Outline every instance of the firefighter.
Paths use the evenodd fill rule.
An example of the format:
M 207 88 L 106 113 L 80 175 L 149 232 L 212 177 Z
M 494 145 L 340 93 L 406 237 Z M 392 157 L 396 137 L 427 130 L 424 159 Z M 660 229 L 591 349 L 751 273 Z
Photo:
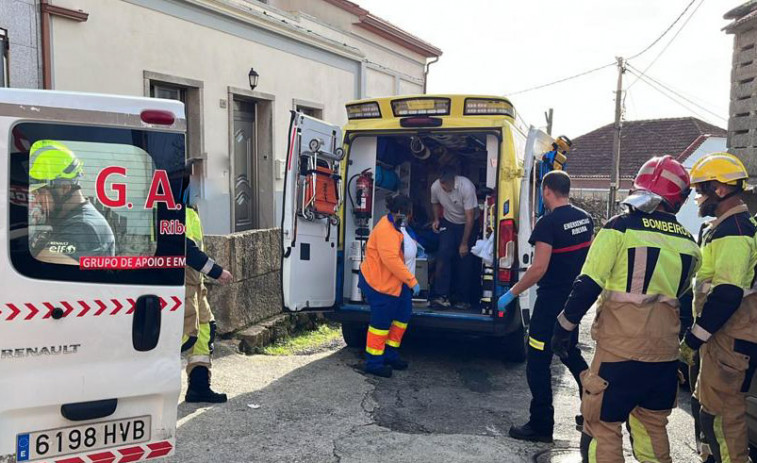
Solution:
M 696 276 L 695 295 L 696 321 L 680 344 L 681 358 L 689 364 L 694 364 L 694 354 L 698 350 L 701 364 L 694 395 L 701 406 L 699 420 L 706 444 L 699 449 L 705 462 L 710 453 L 718 463 L 745 463 L 749 461 L 746 421 L 746 394 L 757 365 L 757 299 L 754 295 L 753 284 L 757 254 L 755 235 L 757 227 L 741 197 L 749 174 L 739 159 L 727 153 L 715 153 L 700 159 L 691 169 L 692 183 L 696 190 L 700 217 L 716 217 L 703 232 L 701 245 L 703 260 L 702 265 Z
M 626 422 L 631 435 L 634 455 L 638 461 L 671 463 L 666 426 L 668 417 L 676 402 L 677 386 L 679 320 L 678 297 L 689 290 L 691 277 L 698 267 L 701 255 L 696 242 L 675 217 L 689 194 L 689 177 L 682 165 L 669 156 L 651 158 L 642 166 L 634 181 L 632 192 L 624 202 L 628 211 L 611 219 L 596 236 L 563 311 L 558 316 L 552 341 L 553 351 L 561 357 L 567 356 L 576 329 L 582 318 L 601 294 L 591 334 L 596 342 L 596 351 L 590 368 L 581 374 L 583 390 L 581 409 L 584 421 L 580 452 L 585 463 L 623 463 L 621 423 Z
M 80 181 L 84 174 L 82 162 L 70 148 L 60 141 L 42 140 L 35 143 L 31 148 L 29 177 L 30 181 L 29 189 L 33 196 L 30 218 L 33 233 L 30 237 L 30 248 L 37 260 L 65 264 L 78 265 L 80 256 L 115 256 L 115 239 L 112 229 L 104 217 L 87 199 L 81 191 Z M 56 242 L 56 246 L 47 246 L 51 242 Z
M 366 245 L 365 259 L 360 268 L 359 286 L 370 306 L 371 313 L 366 342 L 366 358 L 365 369 L 367 373 L 383 377 L 391 377 L 393 370 L 403 370 L 408 368 L 408 363 L 399 357 L 398 351 L 412 313 L 412 296 L 420 294 L 419 282 L 407 267 L 403 250 L 404 246 L 402 229 L 411 213 L 412 205 L 411 201 L 405 194 L 388 197 L 386 206 L 390 213 L 380 219 L 372 231 Z
M 216 332 L 216 325 L 207 298 L 207 290 L 203 282 L 203 276 L 206 275 L 218 280 L 222 284 L 227 284 L 233 281 L 233 276 L 204 253 L 202 225 L 198 213 L 190 203 L 192 197 L 189 186 L 189 174 L 184 177 L 183 200 L 186 212 L 186 234 L 187 254 L 185 307 L 184 326 L 181 351 L 188 354 L 188 362 L 187 366 L 188 384 L 185 401 L 189 403 L 205 402 L 210 403 L 223 403 L 227 401 L 226 394 L 214 392 L 210 386 L 211 375 L 210 370 Z
M 569 204 L 570 178 L 564 171 L 552 171 L 545 175 L 541 184 L 544 203 L 550 213 L 541 217 L 535 226 L 528 243 L 536 247 L 532 264 L 518 283 L 499 299 L 499 308 L 501 312 L 520 294 L 538 282 L 537 297 L 529 328 L 527 370 L 527 380 L 532 396 L 529 422 L 523 425 L 510 427 L 509 436 L 522 440 L 552 442 L 554 423 L 554 412 L 551 383 L 551 365 L 553 354 L 550 343 L 555 322 L 567 299 L 574 280 L 579 274 L 586 257 L 593 235 L 593 221 L 586 212 Z M 576 380 L 581 390 L 579 374 L 588 368 L 577 346 L 578 332 L 574 331 L 568 356 L 562 360 Z

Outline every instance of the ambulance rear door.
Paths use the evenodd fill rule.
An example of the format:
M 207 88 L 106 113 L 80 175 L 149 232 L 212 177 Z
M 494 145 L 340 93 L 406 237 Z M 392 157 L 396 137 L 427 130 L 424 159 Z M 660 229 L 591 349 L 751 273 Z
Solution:
M 0 347 L 0 462 L 119 462 L 157 459 L 173 453 L 181 369 L 179 352 L 183 322 L 184 276 L 184 213 L 179 202 L 185 153 L 185 121 L 183 104 L 171 101 L 59 92 L 0 89 L 0 190 Z
M 533 261 L 533 246 L 528 242 L 536 220 L 536 200 L 540 192 L 536 190 L 536 160 L 540 159 L 541 155 L 551 149 L 553 138 L 545 132 L 532 126 L 529 130 L 525 145 L 524 162 L 524 173 L 521 183 L 519 199 L 518 246 L 518 253 L 520 265 L 519 272 L 519 280 L 523 276 Z M 519 303 L 522 311 L 532 312 L 536 297 L 536 290 L 533 286 L 519 295 Z
M 341 128 L 296 112 L 292 112 L 285 170 L 285 182 L 283 196 L 282 227 L 282 275 L 283 303 L 285 311 L 324 310 L 333 307 L 336 302 L 337 274 L 337 250 L 340 222 L 338 214 L 341 208 L 343 186 L 339 167 L 343 157 Z M 331 207 L 334 200 L 338 203 L 335 207 Z

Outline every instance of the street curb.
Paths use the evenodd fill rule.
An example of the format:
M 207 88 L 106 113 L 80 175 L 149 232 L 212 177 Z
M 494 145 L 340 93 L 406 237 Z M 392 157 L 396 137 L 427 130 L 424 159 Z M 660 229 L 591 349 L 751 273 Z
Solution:
M 289 337 L 298 333 L 315 329 L 320 324 L 327 320 L 321 313 L 297 313 L 295 314 L 280 314 L 269 318 L 238 332 L 234 333 L 232 337 L 239 342 L 239 351 L 247 355 L 252 355 L 262 353 L 262 349 L 278 340 Z

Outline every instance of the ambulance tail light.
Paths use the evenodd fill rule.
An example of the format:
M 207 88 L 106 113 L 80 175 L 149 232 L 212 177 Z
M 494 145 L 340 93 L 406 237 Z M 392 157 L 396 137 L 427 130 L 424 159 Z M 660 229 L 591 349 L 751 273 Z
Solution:
M 148 124 L 165 125 L 169 126 L 174 124 L 175 120 L 175 116 L 172 112 L 165 110 L 144 110 L 140 113 L 140 117 L 142 121 Z
M 506 219 L 499 222 L 498 259 L 498 281 L 501 283 L 513 283 L 516 275 L 516 269 L 513 268 L 516 258 L 516 239 L 517 237 L 514 220 L 510 219 Z

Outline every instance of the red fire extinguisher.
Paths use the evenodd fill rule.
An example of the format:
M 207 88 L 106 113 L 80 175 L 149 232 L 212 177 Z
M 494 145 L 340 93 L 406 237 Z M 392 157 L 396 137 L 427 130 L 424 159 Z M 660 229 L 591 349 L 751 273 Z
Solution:
M 355 203 L 353 209 L 354 215 L 357 217 L 370 217 L 372 213 L 373 176 L 369 169 L 366 169 L 359 174 L 356 181 L 356 192 Z

